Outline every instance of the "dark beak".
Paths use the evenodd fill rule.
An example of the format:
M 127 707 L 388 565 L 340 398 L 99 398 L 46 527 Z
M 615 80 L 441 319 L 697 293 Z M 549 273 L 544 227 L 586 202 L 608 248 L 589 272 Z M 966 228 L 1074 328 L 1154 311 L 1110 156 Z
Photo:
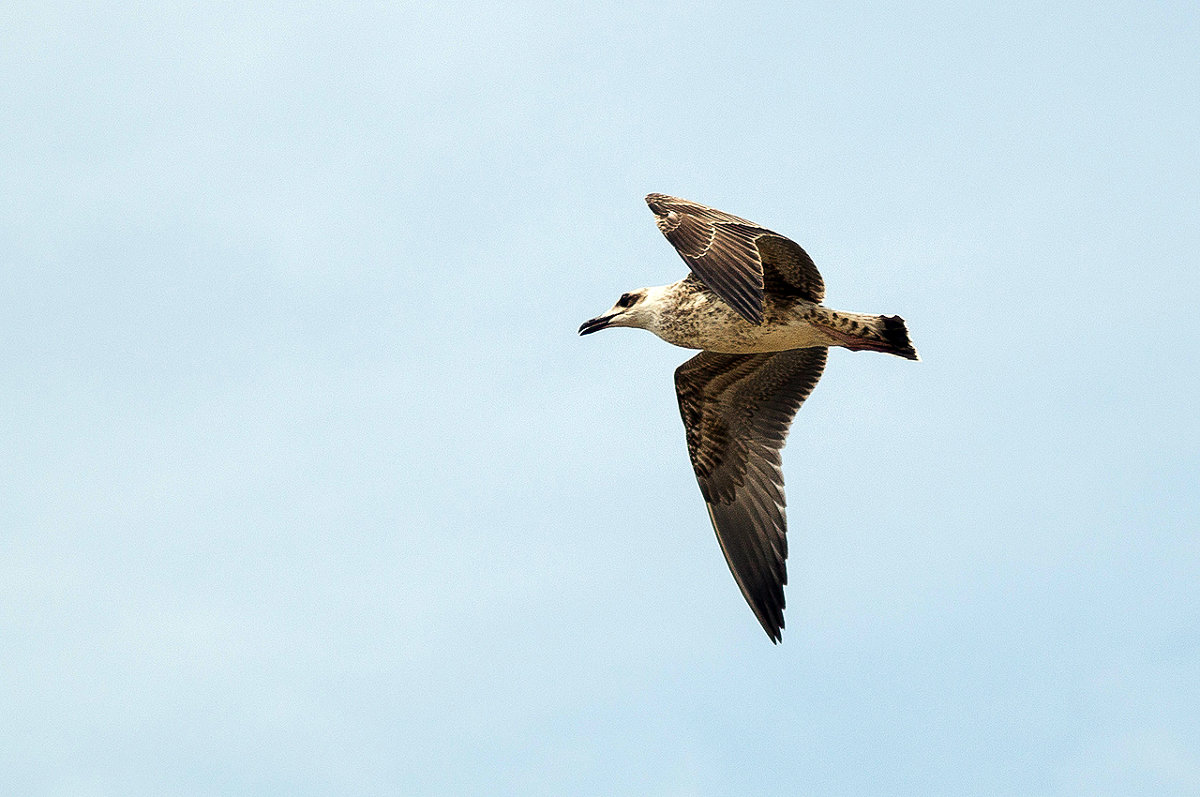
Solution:
M 586 335 L 598 331 L 607 327 L 615 315 L 605 315 L 588 320 L 583 323 L 579 329 L 579 335 Z

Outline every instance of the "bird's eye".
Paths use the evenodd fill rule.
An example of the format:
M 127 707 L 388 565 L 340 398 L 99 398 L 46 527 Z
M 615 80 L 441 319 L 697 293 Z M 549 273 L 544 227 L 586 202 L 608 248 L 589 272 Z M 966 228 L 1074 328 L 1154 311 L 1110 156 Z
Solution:
M 636 302 L 637 296 L 630 293 L 624 293 L 617 302 L 618 307 L 626 308 L 630 307 Z

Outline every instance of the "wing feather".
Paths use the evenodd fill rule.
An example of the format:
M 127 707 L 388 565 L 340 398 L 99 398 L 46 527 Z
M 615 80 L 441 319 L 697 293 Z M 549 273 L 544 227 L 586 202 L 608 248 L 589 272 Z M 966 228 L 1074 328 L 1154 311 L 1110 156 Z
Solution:
M 772 640 L 780 641 L 783 618 L 787 549 L 785 503 L 780 453 L 795 414 L 821 377 L 828 352 L 824 347 L 762 354 L 725 354 L 703 351 L 679 367 L 674 377 L 691 460 L 717 536 L 729 566 L 747 602 Z
M 818 304 L 824 297 L 824 284 L 819 272 L 806 252 L 791 240 L 745 219 L 687 200 L 660 194 L 649 194 L 646 200 L 656 219 L 656 224 L 698 278 L 749 322 L 758 324 L 763 322 L 763 304 L 766 291 L 783 296 L 792 295 Z

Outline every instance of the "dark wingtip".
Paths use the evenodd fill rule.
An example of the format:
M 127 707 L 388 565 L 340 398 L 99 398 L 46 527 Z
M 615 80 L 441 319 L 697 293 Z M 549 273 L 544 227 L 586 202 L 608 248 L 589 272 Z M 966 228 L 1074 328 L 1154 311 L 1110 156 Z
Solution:
M 764 298 L 760 289 L 757 293 L 749 290 L 737 291 L 726 303 L 748 322 L 755 325 L 762 325 L 765 321 L 765 316 L 763 308 Z
M 762 606 L 763 611 L 751 604 L 751 607 L 765 632 L 773 644 L 780 644 L 782 640 L 782 631 L 785 625 L 782 605 L 772 611 Z
M 762 306 L 761 299 L 757 304 L 750 302 L 744 302 L 733 306 L 738 313 L 750 323 L 759 326 L 765 323 L 765 317 Z
M 777 645 L 781 643 L 782 639 L 782 630 L 784 625 L 782 616 L 780 616 L 777 623 L 770 621 L 759 616 L 760 623 L 773 644 Z

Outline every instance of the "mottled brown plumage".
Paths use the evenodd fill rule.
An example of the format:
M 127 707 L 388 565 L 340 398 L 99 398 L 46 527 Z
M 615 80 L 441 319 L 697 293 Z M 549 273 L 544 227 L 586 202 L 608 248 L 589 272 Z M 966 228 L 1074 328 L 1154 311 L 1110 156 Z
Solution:
M 688 265 L 692 273 L 675 284 L 625 293 L 609 313 L 583 323 L 580 335 L 613 326 L 644 327 L 674 345 L 704 350 L 676 370 L 675 381 L 691 461 L 725 558 L 744 597 L 773 642 L 781 641 L 787 551 L 785 505 L 781 454 L 792 419 L 823 373 L 829 346 L 884 352 L 918 360 L 902 318 L 838 311 L 823 307 L 824 281 L 810 258 L 794 241 L 747 220 L 690 201 L 652 193 L 646 199 L 660 229 Z
M 824 281 L 808 254 L 791 240 L 749 221 L 691 201 L 653 193 L 645 198 L 655 217 L 657 225 L 699 279 L 751 323 L 760 324 L 764 321 L 763 312 L 764 292 L 770 292 L 778 296 L 794 296 L 817 304 L 824 299 Z
M 825 366 L 828 349 L 818 347 L 763 354 L 723 354 L 703 351 L 676 369 L 675 381 L 691 461 L 725 558 L 744 596 L 769 636 L 778 642 L 784 621 L 787 543 L 781 451 L 794 416 L 817 383 Z

